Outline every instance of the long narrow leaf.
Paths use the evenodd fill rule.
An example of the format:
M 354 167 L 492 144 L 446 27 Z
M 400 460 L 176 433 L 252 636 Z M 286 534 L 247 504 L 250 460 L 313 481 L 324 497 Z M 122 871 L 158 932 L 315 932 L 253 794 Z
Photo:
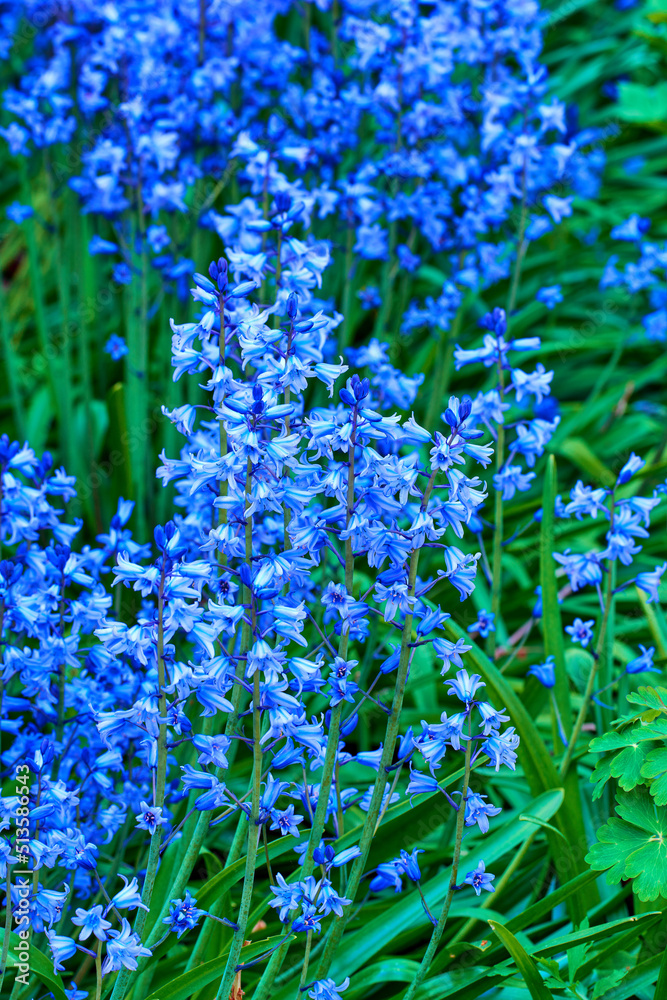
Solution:
M 533 1000 L 553 1000 L 551 993 L 544 984 L 537 966 L 514 935 L 502 924 L 496 921 L 490 920 L 489 924 L 501 941 L 514 960 L 518 970 L 524 980 Z

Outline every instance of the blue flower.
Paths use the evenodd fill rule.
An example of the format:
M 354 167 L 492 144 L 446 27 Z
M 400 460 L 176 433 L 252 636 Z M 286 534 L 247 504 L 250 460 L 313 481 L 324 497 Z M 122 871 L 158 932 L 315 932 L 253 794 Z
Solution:
M 619 473 L 616 486 L 622 485 L 628 482 L 634 475 L 634 474 L 642 469 L 646 463 L 643 459 L 632 453 L 630 457 L 625 464 Z
M 176 931 L 178 939 L 189 930 L 197 926 L 199 919 L 206 913 L 197 907 L 197 899 L 191 895 L 190 891 L 186 890 L 184 898 L 170 901 L 168 915 L 163 919 L 163 923 L 169 926 L 171 930 Z
M 94 235 L 89 241 L 88 250 L 89 254 L 94 255 L 107 255 L 119 252 L 119 248 L 117 244 L 104 239 L 98 235 Z
M 536 294 L 536 300 L 543 303 L 547 309 L 553 309 L 559 303 L 563 301 L 563 295 L 560 285 L 541 287 Z
M 549 655 L 544 663 L 531 666 L 526 673 L 530 676 L 534 676 L 544 687 L 549 689 L 554 687 L 555 683 L 555 659 L 554 655 Z
M 593 637 L 593 632 L 592 628 L 596 622 L 592 619 L 586 622 L 578 617 L 574 619 L 573 624 L 565 627 L 565 631 L 570 635 L 572 643 L 581 643 L 582 647 L 586 648 Z
M 394 859 L 394 863 L 397 868 L 405 873 L 405 874 L 411 881 L 418 882 L 421 880 L 421 873 L 417 859 L 417 855 L 425 852 L 421 849 L 414 849 L 410 854 L 405 850 L 401 850 L 399 857 Z
M 119 971 L 123 966 L 134 972 L 138 966 L 138 959 L 142 957 L 151 957 L 151 951 L 142 945 L 139 936 L 133 932 L 127 919 L 123 917 L 120 931 L 111 929 L 108 933 L 108 938 L 106 948 L 106 956 L 103 963 L 102 970 L 105 975 L 112 971 Z
M 482 638 L 486 638 L 490 633 L 495 631 L 495 623 L 494 625 L 495 614 L 484 609 L 480 609 L 477 616 L 477 620 L 468 627 L 467 631 L 472 633 L 477 632 Z
M 463 883 L 472 886 L 477 896 L 480 896 L 482 889 L 493 893 L 494 888 L 491 884 L 495 877 L 494 875 L 485 871 L 485 865 L 483 861 L 480 861 L 475 869 L 467 874 Z
M 616 240 L 634 242 L 640 240 L 651 226 L 651 221 L 645 218 L 641 218 L 638 214 L 634 213 L 624 222 L 614 227 L 611 231 L 611 238 Z
M 313 1000 L 341 1000 L 340 994 L 347 990 L 351 979 L 347 976 L 340 985 L 336 985 L 334 980 L 330 978 L 319 980 L 313 983 L 307 995 Z
M 111 356 L 112 360 L 116 361 L 128 354 L 129 349 L 124 339 L 116 334 L 112 334 L 111 336 L 104 346 L 104 351 Z
M 653 671 L 659 673 L 660 671 L 653 666 L 653 657 L 655 653 L 655 647 L 647 648 L 639 643 L 639 647 L 641 654 L 628 662 L 625 668 L 625 673 L 630 674 Z
M 81 927 L 79 935 L 80 940 L 85 940 L 92 934 L 100 940 L 107 941 L 107 936 L 106 932 L 111 928 L 112 924 L 104 919 L 102 905 L 97 905 L 88 910 L 81 908 L 77 909 L 75 915 L 71 918 L 74 925 Z
M 646 593 L 648 598 L 648 604 L 659 600 L 658 590 L 660 585 L 661 578 L 667 568 L 667 561 L 660 566 L 656 566 L 654 570 L 639 573 L 635 579 L 636 586 Z
M 33 217 L 34 211 L 32 207 L 27 205 L 23 205 L 16 201 L 15 201 L 7 207 L 6 212 L 7 218 L 19 225 L 27 219 Z

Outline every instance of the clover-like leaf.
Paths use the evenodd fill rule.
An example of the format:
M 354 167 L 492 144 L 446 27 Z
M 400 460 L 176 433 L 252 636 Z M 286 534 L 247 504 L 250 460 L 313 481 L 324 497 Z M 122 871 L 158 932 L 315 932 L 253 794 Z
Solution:
M 661 747 L 648 754 L 641 770 L 642 778 L 652 779 L 650 786 L 650 793 L 657 805 L 667 805 L 667 747 Z
M 597 764 L 591 777 L 596 786 L 593 795 L 594 800 L 599 798 L 606 783 L 612 777 L 617 778 L 621 787 L 628 792 L 643 782 L 642 768 L 648 754 L 655 746 L 655 734 L 646 732 L 652 727 L 644 726 L 635 726 L 622 732 L 609 732 L 591 742 L 590 749 L 594 752 L 608 752 Z
M 638 688 L 637 692 L 632 692 L 628 694 L 627 699 L 630 703 L 639 705 L 654 711 L 667 713 L 667 689 L 661 687 L 655 688 L 651 686 L 643 686 Z
M 611 818 L 598 832 L 598 842 L 592 845 L 586 860 L 595 871 L 607 871 L 607 882 L 615 885 L 623 879 L 635 879 L 634 890 L 642 901 L 650 901 L 662 896 L 667 898 L 667 810 L 656 805 L 645 787 L 639 787 L 628 793 L 620 793 L 617 797 L 619 815 Z

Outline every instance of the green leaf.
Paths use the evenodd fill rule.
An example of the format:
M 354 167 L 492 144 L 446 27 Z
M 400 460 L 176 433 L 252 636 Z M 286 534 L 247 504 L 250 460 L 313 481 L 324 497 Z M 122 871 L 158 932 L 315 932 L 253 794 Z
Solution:
M 246 856 L 243 856 L 231 865 L 215 875 L 204 883 L 196 892 L 198 904 L 207 904 L 223 895 L 239 881 L 244 877 L 246 864 Z M 294 846 L 294 839 L 288 836 L 271 842 L 268 849 L 269 859 L 273 860 L 292 851 Z M 266 864 L 264 852 L 258 852 L 256 868 Z
M 615 111 L 621 119 L 638 124 L 642 124 L 662 131 L 667 120 L 667 83 L 662 82 L 652 86 L 648 86 L 627 82 L 619 84 L 619 100 Z
M 629 693 L 627 697 L 628 702 L 659 712 L 663 712 L 667 713 L 667 689 L 660 687 L 656 688 L 649 686 L 642 686 L 635 692 Z
M 642 767 L 641 772 L 642 777 L 652 779 L 650 786 L 650 794 L 658 806 L 667 805 L 667 747 L 661 747 L 651 751 Z
M 518 754 L 532 793 L 536 795 L 549 789 L 561 787 L 562 782 L 542 737 L 530 716 L 522 700 L 491 661 L 477 645 L 473 645 L 467 657 L 485 682 L 487 695 L 493 704 L 505 706 L 521 739 Z M 577 851 L 578 846 L 587 844 L 581 809 L 581 799 L 571 793 L 577 778 L 574 769 L 567 778 L 567 793 L 555 821 L 566 840 L 550 836 L 549 845 L 558 871 L 577 874 L 586 870 L 583 860 L 583 850 Z M 577 895 L 570 903 L 573 919 L 581 920 L 588 909 L 599 901 L 597 887 L 591 884 L 586 886 L 581 897 Z M 450 639 L 470 638 L 466 632 L 450 619 L 443 626 Z
M 430 926 L 422 907 L 418 893 L 414 892 L 391 905 L 380 915 L 372 919 L 362 928 L 346 937 L 344 948 L 336 959 L 330 975 L 335 979 L 348 975 L 365 966 L 374 955 L 387 949 L 389 943 L 405 932 L 420 928 L 424 929 Z M 512 852 L 528 838 L 532 831 L 528 824 L 517 823 L 515 813 L 503 826 L 484 837 L 480 847 L 488 869 L 498 859 Z M 447 867 L 422 887 L 426 899 L 431 912 L 437 912 L 446 896 L 451 870 Z M 562 804 L 563 796 L 562 788 L 545 793 L 532 803 L 531 814 L 539 819 L 550 820 Z M 464 867 L 469 862 L 473 867 L 477 860 L 478 847 L 470 847 L 468 855 L 461 860 L 463 873 L 471 869 Z M 276 996 L 273 1000 L 279 1000 L 283 997 L 291 999 L 294 991 L 291 987 Z
M 565 901 L 573 894 L 592 882 L 598 875 L 590 870 L 583 873 L 556 889 L 545 897 L 506 922 L 506 927 L 514 933 L 536 923 L 560 903 Z
M 581 438 L 570 437 L 558 443 L 558 453 L 570 461 L 595 482 L 610 489 L 615 485 L 616 477 L 595 454 L 586 441 Z
M 518 970 L 524 980 L 533 1000 L 553 1000 L 550 992 L 544 984 L 537 966 L 514 935 L 500 922 L 490 920 L 489 924 L 507 950 L 515 961 Z
M 597 1000 L 604 997 L 611 988 L 618 985 L 627 975 L 627 969 L 622 969 L 614 970 L 596 981 L 593 992 L 593 1000 Z
M 146 1000 L 187 1000 L 198 991 L 221 977 L 227 962 L 227 950 L 215 959 L 197 966 L 185 973 L 170 980 L 167 984 L 163 984 L 146 998 Z M 243 963 L 268 951 L 281 941 L 287 940 L 284 935 L 277 935 L 244 946 L 241 954 Z
M 598 842 L 592 845 L 586 860 L 597 871 L 606 871 L 608 884 L 617 884 L 623 879 L 634 879 L 634 890 L 642 901 L 650 901 L 662 896 L 667 898 L 667 809 L 656 806 L 645 788 L 640 787 L 629 793 L 621 793 L 617 798 L 619 815 L 612 818 L 597 831 Z
M 51 989 L 57 1000 L 67 1000 L 64 983 L 60 975 L 54 972 L 52 962 L 40 951 L 33 945 L 30 949 L 30 972 Z M 7 969 L 16 968 L 20 963 L 17 949 L 20 939 L 13 931 L 10 935 L 10 943 Z M 0 928 L 0 951 L 4 942 L 5 930 Z
M 607 781 L 612 777 L 617 778 L 621 788 L 628 792 L 643 782 L 643 766 L 649 753 L 655 745 L 651 740 L 652 734 L 648 734 L 649 727 L 634 727 L 621 732 L 609 732 L 591 742 L 590 750 L 594 752 L 608 751 L 607 756 L 597 763 L 590 780 L 596 783 L 593 799 L 599 798 Z

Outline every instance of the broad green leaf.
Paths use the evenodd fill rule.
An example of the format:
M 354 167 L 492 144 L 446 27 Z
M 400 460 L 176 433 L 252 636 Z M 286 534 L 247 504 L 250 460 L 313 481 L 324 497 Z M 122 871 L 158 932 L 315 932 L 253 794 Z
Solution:
M 231 865 L 207 880 L 196 892 L 197 899 L 200 906 L 205 903 L 209 906 L 211 901 L 223 895 L 238 882 L 242 879 L 245 873 L 246 861 L 245 855 Z M 294 844 L 294 839 L 290 836 L 270 842 L 268 850 L 271 861 L 285 854 L 293 852 Z M 256 868 L 266 864 L 266 859 L 263 851 L 259 851 Z
M 627 729 L 622 732 L 609 732 L 591 742 L 590 750 L 594 752 L 607 751 L 605 757 L 598 761 L 590 780 L 597 783 L 593 794 L 594 799 L 599 798 L 607 781 L 612 777 L 617 778 L 620 786 L 627 792 L 643 782 L 643 766 L 649 753 L 655 746 L 655 742 L 651 742 L 652 735 L 648 731 L 650 726 Z
M 597 876 L 596 872 L 588 871 L 583 873 L 556 889 L 545 897 L 526 909 L 516 916 L 507 921 L 505 926 L 513 933 L 522 930 L 531 925 L 536 923 L 554 908 L 574 893 L 592 882 Z
M 581 438 L 571 437 L 559 442 L 557 452 L 570 461 L 596 483 L 611 489 L 615 485 L 616 477 L 611 471 L 596 455 L 586 441 Z
M 226 952 L 216 958 L 200 965 L 162 985 L 147 997 L 146 1000 L 187 1000 L 200 989 L 221 978 L 227 962 Z M 285 938 L 281 934 L 246 945 L 241 951 L 241 960 L 245 962 L 260 955 L 269 950 Z
M 648 925 L 657 921 L 661 915 L 661 911 L 655 911 L 606 923 L 599 926 L 577 930 L 567 934 L 550 938 L 529 949 L 530 954 L 549 956 L 565 952 L 574 947 L 590 942 L 607 939 L 614 934 L 625 931 L 630 927 L 634 930 L 636 925 L 640 923 L 644 932 Z
M 597 831 L 598 842 L 592 845 L 586 860 L 596 871 L 606 871 L 608 884 L 617 884 L 623 879 L 635 879 L 634 890 L 642 901 L 652 901 L 661 896 L 667 898 L 667 809 L 656 806 L 645 788 L 640 787 L 631 792 L 618 794 L 618 815 L 612 818 Z
M 667 83 L 663 82 L 650 86 L 627 82 L 619 84 L 619 101 L 617 107 L 617 114 L 623 120 L 662 130 L 667 122 Z
M 518 970 L 525 982 L 529 992 L 533 1000 L 552 1000 L 551 993 L 544 984 L 537 965 L 527 953 L 515 936 L 502 923 L 490 920 L 489 925 L 496 934 L 515 962 Z
M 57 1000 L 67 1000 L 64 983 L 60 975 L 54 972 L 52 962 L 33 944 L 30 949 L 30 972 L 34 975 L 52 991 Z M 15 968 L 19 965 L 19 955 L 17 948 L 20 939 L 16 933 L 11 931 L 7 970 Z M 0 951 L 4 942 L 5 929 L 0 927 Z
M 391 942 L 407 931 L 426 931 L 431 926 L 424 912 L 418 893 L 414 892 L 409 895 L 403 896 L 380 915 L 371 919 L 364 927 L 345 936 L 344 945 L 329 974 L 337 981 L 366 966 L 373 956 L 387 949 Z M 516 850 L 530 834 L 531 828 L 526 824 L 518 823 L 514 813 L 504 825 L 485 836 L 479 847 L 488 869 L 501 857 Z M 421 887 L 431 912 L 438 912 L 447 892 L 450 875 L 450 869 L 445 869 Z M 542 795 L 532 803 L 531 815 L 548 822 L 562 805 L 563 789 L 556 789 Z M 272 1000 L 292 1000 L 295 990 L 294 982 L 275 992 Z M 473 868 L 477 861 L 478 847 L 468 848 L 468 856 L 463 858 L 461 867 L 464 873 L 469 870 L 465 865 L 469 860 Z M 259 908 L 250 919 L 261 916 Z
M 641 772 L 642 777 L 652 779 L 650 786 L 650 795 L 658 806 L 667 805 L 667 747 L 661 747 L 651 751 L 642 767 Z
M 660 712 L 667 712 L 667 689 L 660 687 L 656 688 L 649 686 L 642 686 L 635 692 L 631 692 L 627 697 L 628 702 L 642 706 L 648 709 Z
M 345 1000 L 365 1000 L 371 987 L 393 983 L 407 983 L 411 982 L 419 968 L 420 962 L 406 959 L 394 959 L 388 958 L 363 970 L 353 977 L 349 987 L 345 994 Z

